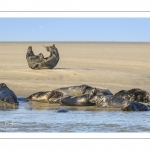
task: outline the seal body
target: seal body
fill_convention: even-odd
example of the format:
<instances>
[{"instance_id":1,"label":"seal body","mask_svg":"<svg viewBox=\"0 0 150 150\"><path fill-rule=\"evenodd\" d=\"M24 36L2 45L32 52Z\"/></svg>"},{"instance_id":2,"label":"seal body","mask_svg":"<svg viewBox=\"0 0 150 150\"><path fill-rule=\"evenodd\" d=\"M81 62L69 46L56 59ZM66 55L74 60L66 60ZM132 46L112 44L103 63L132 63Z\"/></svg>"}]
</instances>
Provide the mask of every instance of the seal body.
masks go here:
<instances>
[{"instance_id":1,"label":"seal body","mask_svg":"<svg viewBox=\"0 0 150 150\"><path fill-rule=\"evenodd\" d=\"M81 85L77 86L74 86L64 87L57 89L54 90L57 91L58 91L62 93L66 96L78 96L86 93L87 91L87 93L93 89L91 86L85 85Z\"/></svg>"},{"instance_id":2,"label":"seal body","mask_svg":"<svg viewBox=\"0 0 150 150\"><path fill-rule=\"evenodd\" d=\"M54 90L57 91L61 92L65 95L68 96L66 95L71 96L79 96L85 94L89 94L94 88L95 90L95 88L92 87L88 85L81 85L77 86L74 86L64 87L57 89ZM112 94L108 89L104 89L96 88L96 91L97 94L102 95L112 95Z\"/></svg>"},{"instance_id":3,"label":"seal body","mask_svg":"<svg viewBox=\"0 0 150 150\"><path fill-rule=\"evenodd\" d=\"M125 100L122 104L121 110L126 111L146 111L150 110L150 106L148 106L144 104L136 102L133 102Z\"/></svg>"},{"instance_id":4,"label":"seal body","mask_svg":"<svg viewBox=\"0 0 150 150\"><path fill-rule=\"evenodd\" d=\"M84 94L80 96L76 96L72 97L73 96L68 96L60 98L59 104L60 103L61 105L76 106L92 106L96 104L94 104L89 102L89 101L92 97L96 95L96 89L94 89L88 94Z\"/></svg>"},{"instance_id":5,"label":"seal body","mask_svg":"<svg viewBox=\"0 0 150 150\"><path fill-rule=\"evenodd\" d=\"M13 91L9 89L5 83L0 83L0 103L5 103L7 106L7 104L14 105L17 107L19 105L17 97Z\"/></svg>"},{"instance_id":6,"label":"seal body","mask_svg":"<svg viewBox=\"0 0 150 150\"><path fill-rule=\"evenodd\" d=\"M119 93L114 94L117 96L121 96L119 97L125 98L131 101L133 101L145 103L149 103L150 101L150 94L146 91L141 89L135 88L133 89L131 89L127 91L128 90L124 90L117 92Z\"/></svg>"},{"instance_id":7,"label":"seal body","mask_svg":"<svg viewBox=\"0 0 150 150\"><path fill-rule=\"evenodd\" d=\"M90 101L91 103L95 103L97 107L101 107L104 108L102 107L113 108L121 108L121 110L126 111L146 111L150 110L150 106L148 106L144 104L136 102L132 102L126 99L122 98L118 96L112 95L107 95L103 96L101 95L97 95L93 97Z\"/></svg>"},{"instance_id":8,"label":"seal body","mask_svg":"<svg viewBox=\"0 0 150 150\"><path fill-rule=\"evenodd\" d=\"M121 98L128 99L128 97L127 90L122 90L118 92L114 95L116 96L123 97Z\"/></svg>"},{"instance_id":9,"label":"seal body","mask_svg":"<svg viewBox=\"0 0 150 150\"><path fill-rule=\"evenodd\" d=\"M32 52L32 48L33 47L29 46L27 52L26 57L28 64L28 66L32 69L53 69L57 64L60 58L59 55L58 51L54 44L52 45L54 46L43 46L47 49L46 50L50 52L50 56L45 58L44 57L42 53L41 53L38 55L34 55L33 50Z\"/></svg>"},{"instance_id":10,"label":"seal body","mask_svg":"<svg viewBox=\"0 0 150 150\"><path fill-rule=\"evenodd\" d=\"M98 95L94 96L91 100L88 100L92 103L95 103L97 107L101 107L116 108L121 108L122 104L125 99L118 96L110 95Z\"/></svg>"},{"instance_id":11,"label":"seal body","mask_svg":"<svg viewBox=\"0 0 150 150\"><path fill-rule=\"evenodd\" d=\"M64 108L57 110L57 113L65 113L70 112L66 109L62 109Z\"/></svg>"},{"instance_id":12,"label":"seal body","mask_svg":"<svg viewBox=\"0 0 150 150\"><path fill-rule=\"evenodd\" d=\"M97 90L97 95L113 95L111 91L108 89L106 89L102 88L104 89L100 88L96 88Z\"/></svg>"},{"instance_id":13,"label":"seal body","mask_svg":"<svg viewBox=\"0 0 150 150\"><path fill-rule=\"evenodd\" d=\"M59 102L58 98L63 97L63 94L61 92L55 91L47 91L43 92L38 92L31 95L26 98L32 101L42 102L49 103L59 103Z\"/></svg>"}]
</instances>

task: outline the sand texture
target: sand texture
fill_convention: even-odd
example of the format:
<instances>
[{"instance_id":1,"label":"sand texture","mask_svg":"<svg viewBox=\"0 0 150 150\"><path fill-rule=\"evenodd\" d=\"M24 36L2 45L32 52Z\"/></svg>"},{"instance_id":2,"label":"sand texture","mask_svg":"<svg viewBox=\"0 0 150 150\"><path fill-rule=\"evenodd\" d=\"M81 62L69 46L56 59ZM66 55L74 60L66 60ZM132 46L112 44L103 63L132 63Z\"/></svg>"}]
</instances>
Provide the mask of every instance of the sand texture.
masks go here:
<instances>
[{"instance_id":1,"label":"sand texture","mask_svg":"<svg viewBox=\"0 0 150 150\"><path fill-rule=\"evenodd\" d=\"M78 42L71 43L67 42L62 43L56 42L49 43L41 42L30 43L25 42L23 43L0 43L0 83L6 83L8 87L14 91L18 96L28 96L36 92L52 90L58 88L68 86L86 84L95 87L100 87L107 88L114 94L119 91L124 89L128 90L132 88L140 88L149 92L150 92L150 43L85 43L76 43ZM56 46L60 55L60 59L57 65L54 69L34 70L28 67L26 58L26 54L28 46L32 46L33 50L35 54L43 53L46 58L50 54L46 50L42 45L52 45L53 43Z\"/></svg>"}]
</instances>

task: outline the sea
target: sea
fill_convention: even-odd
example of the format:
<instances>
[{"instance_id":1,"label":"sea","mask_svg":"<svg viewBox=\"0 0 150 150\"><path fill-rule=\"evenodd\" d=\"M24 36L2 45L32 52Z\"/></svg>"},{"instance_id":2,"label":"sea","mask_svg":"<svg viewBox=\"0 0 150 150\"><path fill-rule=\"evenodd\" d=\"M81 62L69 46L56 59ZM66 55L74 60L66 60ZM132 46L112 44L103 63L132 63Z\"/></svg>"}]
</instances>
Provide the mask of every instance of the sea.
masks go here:
<instances>
[{"instance_id":1,"label":"sea","mask_svg":"<svg viewBox=\"0 0 150 150\"><path fill-rule=\"evenodd\" d=\"M127 133L150 133L150 125L149 121L150 115L150 111L140 111L132 112L122 111L119 109L101 109L91 108L96 106L82 107L83 108L70 106L66 108L65 106L60 108L56 106L45 106L49 104L42 105L44 107L39 107L41 103L37 102L28 102L21 100L23 101L19 101L19 109L0 109L0 132L14 132L14 133L18 132L25 133L23 132L31 133L35 132L41 133L39 132L50 133L118 133L122 132ZM63 109L68 110L60 112L57 110L61 110Z\"/></svg>"}]
</instances>

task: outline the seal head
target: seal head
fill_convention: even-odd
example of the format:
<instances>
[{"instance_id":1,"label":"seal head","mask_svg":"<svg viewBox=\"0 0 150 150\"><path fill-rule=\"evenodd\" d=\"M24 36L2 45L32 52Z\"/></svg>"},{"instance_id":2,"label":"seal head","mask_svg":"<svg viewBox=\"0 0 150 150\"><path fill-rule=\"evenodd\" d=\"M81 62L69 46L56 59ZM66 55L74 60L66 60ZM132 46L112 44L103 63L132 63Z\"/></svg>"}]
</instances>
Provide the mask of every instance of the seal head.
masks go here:
<instances>
[{"instance_id":1,"label":"seal head","mask_svg":"<svg viewBox=\"0 0 150 150\"><path fill-rule=\"evenodd\" d=\"M17 98L14 92L9 89L5 83L0 83L0 99L1 103L12 104L18 106L19 103Z\"/></svg>"}]
</instances>

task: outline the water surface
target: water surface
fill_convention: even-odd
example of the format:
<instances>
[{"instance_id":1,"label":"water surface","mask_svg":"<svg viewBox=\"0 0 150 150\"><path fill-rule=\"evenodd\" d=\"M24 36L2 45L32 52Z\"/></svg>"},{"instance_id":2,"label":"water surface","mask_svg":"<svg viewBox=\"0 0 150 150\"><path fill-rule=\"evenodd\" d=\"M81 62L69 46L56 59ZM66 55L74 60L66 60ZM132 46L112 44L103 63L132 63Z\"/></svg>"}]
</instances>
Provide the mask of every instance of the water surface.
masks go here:
<instances>
[{"instance_id":1,"label":"water surface","mask_svg":"<svg viewBox=\"0 0 150 150\"><path fill-rule=\"evenodd\" d=\"M59 133L64 132L75 132L84 133L95 132L99 133L101 132L105 133L128 132L150 132L150 125L149 121L150 115L150 111L140 112L124 112L118 109L114 110L108 109L96 109L95 106L81 107L58 106L56 105L43 104L36 102L26 102L20 101L19 109L12 109L0 110L0 132L55 132ZM64 108L70 111L69 112L63 113L58 113L57 110L61 108Z\"/></svg>"}]
</instances>

